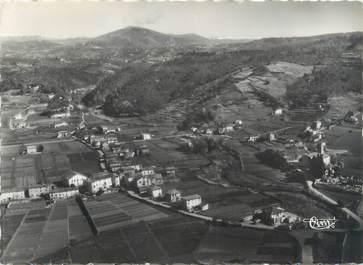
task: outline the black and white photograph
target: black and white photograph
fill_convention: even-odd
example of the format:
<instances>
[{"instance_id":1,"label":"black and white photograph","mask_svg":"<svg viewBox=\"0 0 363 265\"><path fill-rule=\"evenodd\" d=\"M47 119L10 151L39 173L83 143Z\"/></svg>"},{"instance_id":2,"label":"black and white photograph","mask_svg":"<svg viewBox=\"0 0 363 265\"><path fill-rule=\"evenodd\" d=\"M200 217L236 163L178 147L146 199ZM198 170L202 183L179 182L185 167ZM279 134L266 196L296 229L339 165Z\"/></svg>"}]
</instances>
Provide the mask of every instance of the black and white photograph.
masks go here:
<instances>
[{"instance_id":1,"label":"black and white photograph","mask_svg":"<svg viewBox=\"0 0 363 265\"><path fill-rule=\"evenodd\" d=\"M363 2L357 1L176 1L144 1L46 0L42 1L0 0L0 264L300 264L320 264L363 263L363 173L362 90Z\"/></svg>"}]
</instances>

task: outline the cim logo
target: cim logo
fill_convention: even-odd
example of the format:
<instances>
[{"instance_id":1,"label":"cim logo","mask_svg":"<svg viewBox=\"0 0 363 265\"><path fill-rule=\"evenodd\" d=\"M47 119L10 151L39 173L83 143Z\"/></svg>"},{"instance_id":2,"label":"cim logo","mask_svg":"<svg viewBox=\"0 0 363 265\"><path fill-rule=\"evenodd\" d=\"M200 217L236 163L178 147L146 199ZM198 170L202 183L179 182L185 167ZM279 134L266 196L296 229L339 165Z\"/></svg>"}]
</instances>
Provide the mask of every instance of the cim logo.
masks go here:
<instances>
[{"instance_id":1,"label":"cim logo","mask_svg":"<svg viewBox=\"0 0 363 265\"><path fill-rule=\"evenodd\" d=\"M337 221L335 217L331 219L318 219L317 217L313 216L313 217L306 219L303 220L304 222L309 224L310 228L316 230L329 230L335 229L335 224Z\"/></svg>"}]
</instances>

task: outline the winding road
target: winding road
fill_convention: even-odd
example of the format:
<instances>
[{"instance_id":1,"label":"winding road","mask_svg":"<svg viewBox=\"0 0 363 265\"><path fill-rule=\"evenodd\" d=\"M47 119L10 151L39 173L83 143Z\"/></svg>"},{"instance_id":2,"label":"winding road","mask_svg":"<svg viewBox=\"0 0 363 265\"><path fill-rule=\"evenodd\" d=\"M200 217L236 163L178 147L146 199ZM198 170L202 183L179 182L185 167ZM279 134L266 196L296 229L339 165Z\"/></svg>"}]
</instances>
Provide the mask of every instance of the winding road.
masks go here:
<instances>
[{"instance_id":1,"label":"winding road","mask_svg":"<svg viewBox=\"0 0 363 265\"><path fill-rule=\"evenodd\" d=\"M315 196L316 196L327 203L335 206L339 206L338 202L333 199L322 193L313 186L313 182L311 181L306 181L309 193ZM341 207L339 208L344 212L353 219L359 224L359 227L352 230L357 231L363 231L363 220L360 216L349 209L345 207Z\"/></svg>"}]
</instances>

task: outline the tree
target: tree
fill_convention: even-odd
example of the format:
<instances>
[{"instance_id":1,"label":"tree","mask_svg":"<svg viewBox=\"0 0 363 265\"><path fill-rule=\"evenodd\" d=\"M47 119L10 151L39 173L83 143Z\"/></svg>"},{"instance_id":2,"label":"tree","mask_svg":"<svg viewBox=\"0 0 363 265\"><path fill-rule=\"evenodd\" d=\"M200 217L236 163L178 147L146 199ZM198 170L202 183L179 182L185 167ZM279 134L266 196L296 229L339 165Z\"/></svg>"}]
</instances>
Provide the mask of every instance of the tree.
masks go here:
<instances>
[{"instance_id":1,"label":"tree","mask_svg":"<svg viewBox=\"0 0 363 265\"><path fill-rule=\"evenodd\" d=\"M37 146L37 152L43 152L44 148L44 146L40 144L40 145Z\"/></svg>"},{"instance_id":2,"label":"tree","mask_svg":"<svg viewBox=\"0 0 363 265\"><path fill-rule=\"evenodd\" d=\"M316 156L311 159L310 168L310 172L313 178L315 179L319 179L319 178L323 177L326 168L324 163L323 158L321 155L317 155L319 156Z\"/></svg>"},{"instance_id":3,"label":"tree","mask_svg":"<svg viewBox=\"0 0 363 265\"><path fill-rule=\"evenodd\" d=\"M271 149L267 149L264 151L256 154L256 157L262 162L274 168L281 169L283 169L287 168L288 165L287 160L286 160L281 152Z\"/></svg>"}]
</instances>

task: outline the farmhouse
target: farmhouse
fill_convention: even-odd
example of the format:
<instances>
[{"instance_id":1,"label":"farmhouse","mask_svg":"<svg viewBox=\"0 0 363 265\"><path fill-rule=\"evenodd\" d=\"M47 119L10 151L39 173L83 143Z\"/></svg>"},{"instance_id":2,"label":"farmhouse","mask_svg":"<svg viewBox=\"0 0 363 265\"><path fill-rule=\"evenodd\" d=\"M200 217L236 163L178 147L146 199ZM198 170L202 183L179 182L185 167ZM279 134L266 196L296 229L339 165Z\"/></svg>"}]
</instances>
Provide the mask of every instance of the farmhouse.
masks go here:
<instances>
[{"instance_id":1,"label":"farmhouse","mask_svg":"<svg viewBox=\"0 0 363 265\"><path fill-rule=\"evenodd\" d=\"M48 185L38 184L40 185L36 185L29 187L27 192L30 199L31 198L40 198L42 195L49 194L51 187L52 186Z\"/></svg>"},{"instance_id":2,"label":"farmhouse","mask_svg":"<svg viewBox=\"0 0 363 265\"><path fill-rule=\"evenodd\" d=\"M50 198L54 200L61 199L65 199L73 197L79 194L79 191L77 187L69 187L65 188L58 188L55 190L50 191Z\"/></svg>"},{"instance_id":3,"label":"farmhouse","mask_svg":"<svg viewBox=\"0 0 363 265\"><path fill-rule=\"evenodd\" d=\"M249 142L256 142L259 137L260 136L249 136L247 140Z\"/></svg>"},{"instance_id":4,"label":"farmhouse","mask_svg":"<svg viewBox=\"0 0 363 265\"><path fill-rule=\"evenodd\" d=\"M62 138L69 137L70 136L70 132L65 130L61 130L63 131L58 131L57 134L57 138Z\"/></svg>"},{"instance_id":5,"label":"farmhouse","mask_svg":"<svg viewBox=\"0 0 363 265\"><path fill-rule=\"evenodd\" d=\"M179 201L181 198L181 194L178 190L174 189L172 189L167 191L165 196L168 201L173 202Z\"/></svg>"},{"instance_id":6,"label":"farmhouse","mask_svg":"<svg viewBox=\"0 0 363 265\"><path fill-rule=\"evenodd\" d=\"M316 121L314 121L313 124L312 128L315 130L320 130L322 126L322 122L318 120Z\"/></svg>"},{"instance_id":7,"label":"farmhouse","mask_svg":"<svg viewBox=\"0 0 363 265\"><path fill-rule=\"evenodd\" d=\"M234 131L233 125L228 125L223 128L224 130L224 132L230 132Z\"/></svg>"},{"instance_id":8,"label":"farmhouse","mask_svg":"<svg viewBox=\"0 0 363 265\"><path fill-rule=\"evenodd\" d=\"M276 135L273 133L269 133L268 138L269 141L271 142L276 140Z\"/></svg>"},{"instance_id":9,"label":"farmhouse","mask_svg":"<svg viewBox=\"0 0 363 265\"><path fill-rule=\"evenodd\" d=\"M101 173L97 173L93 174L91 178L87 179L87 181L86 182L89 189L92 193L96 193L101 190L105 190L111 187L112 185L112 176L110 173L106 172L99 172Z\"/></svg>"},{"instance_id":10,"label":"farmhouse","mask_svg":"<svg viewBox=\"0 0 363 265\"><path fill-rule=\"evenodd\" d=\"M133 185L139 193L143 193L147 192L147 187L150 187L152 185L151 180L149 176L137 176L139 177L135 177L132 182Z\"/></svg>"},{"instance_id":11,"label":"farmhouse","mask_svg":"<svg viewBox=\"0 0 363 265\"><path fill-rule=\"evenodd\" d=\"M78 187L83 185L88 178L85 176L77 172L69 170L65 175L65 181L67 186L72 187Z\"/></svg>"},{"instance_id":12,"label":"farmhouse","mask_svg":"<svg viewBox=\"0 0 363 265\"><path fill-rule=\"evenodd\" d=\"M140 172L142 176L147 176L155 174L154 167L148 167L141 169L141 170Z\"/></svg>"},{"instance_id":13,"label":"farmhouse","mask_svg":"<svg viewBox=\"0 0 363 265\"><path fill-rule=\"evenodd\" d=\"M273 115L278 116L282 115L283 111L281 108L278 108L274 110Z\"/></svg>"},{"instance_id":14,"label":"farmhouse","mask_svg":"<svg viewBox=\"0 0 363 265\"><path fill-rule=\"evenodd\" d=\"M176 173L176 168L174 167L166 167L164 172L165 172L166 177L175 177Z\"/></svg>"},{"instance_id":15,"label":"farmhouse","mask_svg":"<svg viewBox=\"0 0 363 265\"><path fill-rule=\"evenodd\" d=\"M122 161L121 168L122 171L135 170L140 171L142 167L140 164L134 164L130 161Z\"/></svg>"},{"instance_id":16,"label":"farmhouse","mask_svg":"<svg viewBox=\"0 0 363 265\"><path fill-rule=\"evenodd\" d=\"M182 197L182 199L185 209L189 210L187 211L192 211L195 207L200 206L202 203L202 199L200 195L196 194L192 195Z\"/></svg>"},{"instance_id":17,"label":"farmhouse","mask_svg":"<svg viewBox=\"0 0 363 265\"><path fill-rule=\"evenodd\" d=\"M234 123L236 125L242 125L243 124L242 120L235 120Z\"/></svg>"},{"instance_id":18,"label":"farmhouse","mask_svg":"<svg viewBox=\"0 0 363 265\"><path fill-rule=\"evenodd\" d=\"M26 146L27 150L27 154L33 154L37 153L37 146L33 145L30 145Z\"/></svg>"},{"instance_id":19,"label":"farmhouse","mask_svg":"<svg viewBox=\"0 0 363 265\"><path fill-rule=\"evenodd\" d=\"M152 199L162 198L160 197L162 197L162 189L158 186L152 186L148 188L149 195L150 195Z\"/></svg>"},{"instance_id":20,"label":"farmhouse","mask_svg":"<svg viewBox=\"0 0 363 265\"><path fill-rule=\"evenodd\" d=\"M274 225L278 226L283 224L287 224L294 223L300 220L300 217L295 214L288 212L284 211L286 210L280 207L273 207L272 210L271 215Z\"/></svg>"},{"instance_id":21,"label":"farmhouse","mask_svg":"<svg viewBox=\"0 0 363 265\"><path fill-rule=\"evenodd\" d=\"M20 200L25 199L25 192L23 188L19 188L15 187L15 188L6 189L2 189L1 191L0 198L0 203L3 204L13 200Z\"/></svg>"},{"instance_id":22,"label":"farmhouse","mask_svg":"<svg viewBox=\"0 0 363 265\"><path fill-rule=\"evenodd\" d=\"M144 140L150 140L151 138L151 134L147 133L142 133L141 135L141 139Z\"/></svg>"}]
</instances>

